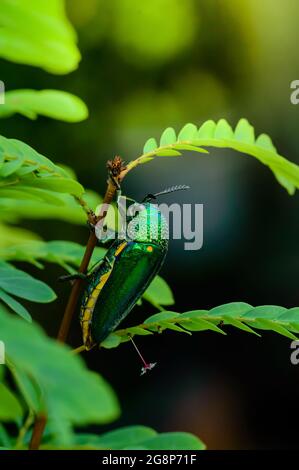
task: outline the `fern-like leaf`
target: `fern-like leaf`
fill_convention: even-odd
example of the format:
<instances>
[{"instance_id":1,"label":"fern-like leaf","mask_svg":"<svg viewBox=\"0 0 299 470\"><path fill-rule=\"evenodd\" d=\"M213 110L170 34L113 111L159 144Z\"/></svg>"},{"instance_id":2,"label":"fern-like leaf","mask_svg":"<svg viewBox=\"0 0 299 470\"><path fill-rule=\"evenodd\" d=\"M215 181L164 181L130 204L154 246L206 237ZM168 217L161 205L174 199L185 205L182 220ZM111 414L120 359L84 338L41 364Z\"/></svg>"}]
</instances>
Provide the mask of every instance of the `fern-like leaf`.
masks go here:
<instances>
[{"instance_id":1,"label":"fern-like leaf","mask_svg":"<svg viewBox=\"0 0 299 470\"><path fill-rule=\"evenodd\" d=\"M28 145L20 141L14 139L10 139L0 136L0 197L8 197L9 191L17 190L22 192L26 199L26 193L31 193L36 195L37 190L41 198L43 195L43 191L48 191L56 193L66 193L81 197L84 191L82 185L72 178L66 170L53 163L52 161L40 154ZM44 198L51 197L46 192Z\"/></svg>"},{"instance_id":2,"label":"fern-like leaf","mask_svg":"<svg viewBox=\"0 0 299 470\"><path fill-rule=\"evenodd\" d=\"M19 90L13 90L5 93L5 103L0 106L0 118L4 118L9 117L16 113L18 113L30 119L36 119L40 115L68 122L78 122L88 118L88 111L86 106L80 98L69 93L59 90L43 90L21 89Z\"/></svg>"},{"instance_id":3,"label":"fern-like leaf","mask_svg":"<svg viewBox=\"0 0 299 470\"><path fill-rule=\"evenodd\" d=\"M253 126L245 119L240 119L234 131L225 119L221 119L216 123L211 120L204 122L199 128L191 123L185 125L177 135L173 128L167 128L162 134L159 143L152 137L145 143L142 155L128 165L133 167L139 164L144 163L157 156L174 156L181 155L181 151L196 151L202 153L208 153L203 147L211 147L230 148L257 158L260 162L269 167L274 174L279 183L292 195L299 186L299 167L278 154L269 136L265 134L262 134L256 138Z\"/></svg>"},{"instance_id":4,"label":"fern-like leaf","mask_svg":"<svg viewBox=\"0 0 299 470\"><path fill-rule=\"evenodd\" d=\"M26 192L24 188L12 189L0 189L0 220L2 221L15 223L25 219L47 219L62 220L74 224L78 224L86 226L86 215L81 206L76 202L75 198L68 194L59 193L31 188ZM102 199L95 192L89 191L84 192L84 199L88 207L95 207L101 203Z\"/></svg>"},{"instance_id":5,"label":"fern-like leaf","mask_svg":"<svg viewBox=\"0 0 299 470\"><path fill-rule=\"evenodd\" d=\"M1 0L0 37L0 57L14 62L36 66L40 67L49 72L57 74L63 74L68 73L76 69L80 58L80 54L76 44L76 34L72 26L66 17L64 1L60 0L50 1L46 2L42 1L18 0Z\"/></svg>"},{"instance_id":6,"label":"fern-like leaf","mask_svg":"<svg viewBox=\"0 0 299 470\"><path fill-rule=\"evenodd\" d=\"M221 327L228 325L256 335L261 336L254 330L270 330L294 340L298 339L293 333L299 333L299 307L289 309L282 307L269 305L254 307L249 304L241 302L233 302L216 307L210 310L196 310L183 313L179 313L171 311L164 311L153 315L141 324L135 327L118 330L111 334L102 342L101 346L107 348L117 347L120 343L128 341L132 336L148 334L157 332L160 333L168 329L174 329L173 326L178 326L183 331L187 332L211 330L222 334L226 334L225 330Z\"/></svg>"}]
</instances>

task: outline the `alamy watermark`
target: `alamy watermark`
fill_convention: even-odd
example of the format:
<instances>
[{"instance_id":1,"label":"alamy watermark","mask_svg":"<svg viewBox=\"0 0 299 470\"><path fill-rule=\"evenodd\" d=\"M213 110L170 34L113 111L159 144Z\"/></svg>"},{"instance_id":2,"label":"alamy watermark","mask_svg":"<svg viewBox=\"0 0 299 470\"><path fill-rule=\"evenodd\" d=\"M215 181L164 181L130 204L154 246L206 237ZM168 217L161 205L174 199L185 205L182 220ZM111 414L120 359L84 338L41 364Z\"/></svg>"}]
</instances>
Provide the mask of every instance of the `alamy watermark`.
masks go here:
<instances>
[{"instance_id":1,"label":"alamy watermark","mask_svg":"<svg viewBox=\"0 0 299 470\"><path fill-rule=\"evenodd\" d=\"M294 351L293 351L290 356L290 360L293 365L298 365L299 363L299 340L293 340L290 346Z\"/></svg>"},{"instance_id":2,"label":"alamy watermark","mask_svg":"<svg viewBox=\"0 0 299 470\"><path fill-rule=\"evenodd\" d=\"M0 341L0 365L3 364L5 364L5 346L3 341Z\"/></svg>"},{"instance_id":3,"label":"alamy watermark","mask_svg":"<svg viewBox=\"0 0 299 470\"><path fill-rule=\"evenodd\" d=\"M293 80L290 85L290 88L293 90L290 95L290 100L293 105L295 105L299 104L299 80Z\"/></svg>"},{"instance_id":4,"label":"alamy watermark","mask_svg":"<svg viewBox=\"0 0 299 470\"><path fill-rule=\"evenodd\" d=\"M174 240L184 240L184 249L188 251L193 251L201 249L203 245L203 204L184 204L180 205L175 203L169 205L164 203L159 204L135 203L128 205L126 198L121 197L118 202L118 206L116 209L113 205L103 204L97 216L109 212L109 220L114 220L115 230L108 230L103 226L101 222L96 225L95 230L96 235L99 240L104 241L108 238L113 239L140 240L145 237L149 240L169 240L170 238Z\"/></svg>"},{"instance_id":5,"label":"alamy watermark","mask_svg":"<svg viewBox=\"0 0 299 470\"><path fill-rule=\"evenodd\" d=\"M4 82L0 80L0 105L3 104L5 104L5 86Z\"/></svg>"}]
</instances>

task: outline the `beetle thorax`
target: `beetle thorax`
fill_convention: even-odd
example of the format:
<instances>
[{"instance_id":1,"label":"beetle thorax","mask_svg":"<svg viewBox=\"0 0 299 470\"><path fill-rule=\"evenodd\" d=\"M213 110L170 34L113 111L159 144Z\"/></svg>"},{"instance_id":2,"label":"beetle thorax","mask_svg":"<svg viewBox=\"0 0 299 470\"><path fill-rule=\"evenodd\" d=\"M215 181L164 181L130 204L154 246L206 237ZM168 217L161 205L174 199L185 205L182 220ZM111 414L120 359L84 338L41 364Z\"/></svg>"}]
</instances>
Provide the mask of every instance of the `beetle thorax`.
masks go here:
<instances>
[{"instance_id":1,"label":"beetle thorax","mask_svg":"<svg viewBox=\"0 0 299 470\"><path fill-rule=\"evenodd\" d=\"M168 240L169 236L168 225L166 220L156 205L149 203L145 203L140 206L140 208L138 212L133 219L129 222L127 231L128 237L132 240L142 242L151 242L162 243Z\"/></svg>"}]
</instances>

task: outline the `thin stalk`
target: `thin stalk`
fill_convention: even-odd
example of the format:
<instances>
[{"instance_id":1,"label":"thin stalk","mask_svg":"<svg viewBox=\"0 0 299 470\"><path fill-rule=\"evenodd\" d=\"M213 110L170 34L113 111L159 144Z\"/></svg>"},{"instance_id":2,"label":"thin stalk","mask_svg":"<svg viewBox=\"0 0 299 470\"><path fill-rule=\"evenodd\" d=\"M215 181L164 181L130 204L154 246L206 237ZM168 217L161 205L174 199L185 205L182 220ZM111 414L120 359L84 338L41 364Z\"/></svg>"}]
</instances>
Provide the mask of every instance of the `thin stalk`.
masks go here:
<instances>
[{"instance_id":1,"label":"thin stalk","mask_svg":"<svg viewBox=\"0 0 299 470\"><path fill-rule=\"evenodd\" d=\"M37 415L35 419L33 431L29 447L30 450L38 450L40 445L43 434L47 421L47 416L45 415Z\"/></svg>"},{"instance_id":2,"label":"thin stalk","mask_svg":"<svg viewBox=\"0 0 299 470\"><path fill-rule=\"evenodd\" d=\"M27 432L30 428L34 421L34 414L33 410L30 409L27 417L24 423L20 429L16 440L15 447L17 449L19 449L23 447L23 442Z\"/></svg>"},{"instance_id":3,"label":"thin stalk","mask_svg":"<svg viewBox=\"0 0 299 470\"><path fill-rule=\"evenodd\" d=\"M58 341L62 342L66 341L77 304L80 294L83 281L82 279L78 279L74 282L61 323L57 337ZM29 449L38 449L40 445L47 420L45 415L36 417L30 444ZM97 239L94 233L90 233L83 258L78 271L81 273L86 273L92 255L97 243ZM107 166L111 175L117 183L120 183L124 176L125 169L121 158L116 156L113 160L108 162ZM116 192L116 186L110 178L108 178L107 187L103 201L103 205L107 205L111 204ZM102 214L97 218L92 211L88 211L88 221L94 224L103 221L103 223L107 213L105 209ZM79 203L84 206L81 199ZM84 209L87 213L85 206Z\"/></svg>"},{"instance_id":4,"label":"thin stalk","mask_svg":"<svg viewBox=\"0 0 299 470\"><path fill-rule=\"evenodd\" d=\"M86 350L86 348L84 344L72 350L71 353L72 354L77 355L75 354L80 354L82 352Z\"/></svg>"}]
</instances>

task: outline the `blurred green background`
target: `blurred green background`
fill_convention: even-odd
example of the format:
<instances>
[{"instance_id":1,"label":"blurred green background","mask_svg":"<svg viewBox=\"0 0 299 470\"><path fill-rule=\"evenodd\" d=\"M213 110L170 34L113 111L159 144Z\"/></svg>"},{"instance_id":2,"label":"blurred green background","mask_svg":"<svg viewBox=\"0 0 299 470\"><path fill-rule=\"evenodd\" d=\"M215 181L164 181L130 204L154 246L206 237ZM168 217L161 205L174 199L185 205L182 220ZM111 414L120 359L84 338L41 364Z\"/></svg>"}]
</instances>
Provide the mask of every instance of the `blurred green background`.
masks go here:
<instances>
[{"instance_id":1,"label":"blurred green background","mask_svg":"<svg viewBox=\"0 0 299 470\"><path fill-rule=\"evenodd\" d=\"M1 122L1 134L23 140L51 159L73 167L83 185L103 194L106 180L105 162L117 153L127 161L140 155L144 141L151 136L158 137L166 126L178 129L188 122L199 124L204 120L225 117L234 126L240 117L249 118L258 133L265 132L271 135L280 153L298 164L298 129L299 107L290 103L290 82L299 78L298 27L299 3L295 0L153 0L141 2L137 0L67 0L68 16L78 32L82 60L77 71L65 76L55 76L38 69L1 60L1 77L7 88L55 88L69 91L81 97L89 107L91 118L77 125L41 118L36 123L17 116ZM140 378L138 358L128 343L115 350L93 351L83 356L91 368L101 371L118 392L123 408L121 424L140 423L155 427L160 431L185 430L199 435L210 448L275 448L298 447L298 431L295 424L298 420L299 368L290 364L290 340L265 332L262 339L230 329L227 337L207 332L190 337L172 332L148 339L138 338L138 343L149 360L158 362L158 367L148 376ZM167 201L184 203L195 202L204 204L204 246L199 252L183 251L183 241L171 242L169 254L162 273L175 292L177 311L212 307L227 302L241 300L255 305L270 304L290 307L299 305L298 280L299 267L298 218L299 196L290 197L275 181L269 171L254 159L240 156L231 151L213 150L208 158L190 154L178 159L159 159L138 168L126 178L123 190L135 199L175 184L189 184L190 192L173 194ZM55 304L35 308L34 316L54 337L68 294L68 287L59 285L56 280L62 271L52 265L43 273L31 267L31 272L47 281L60 296ZM67 239L85 244L88 233L84 228L54 221L26 221L25 226L38 232L45 239ZM129 321L133 324L145 314L154 313L148 304L132 312ZM81 342L78 323L73 326L71 340L76 347Z\"/></svg>"}]
</instances>

